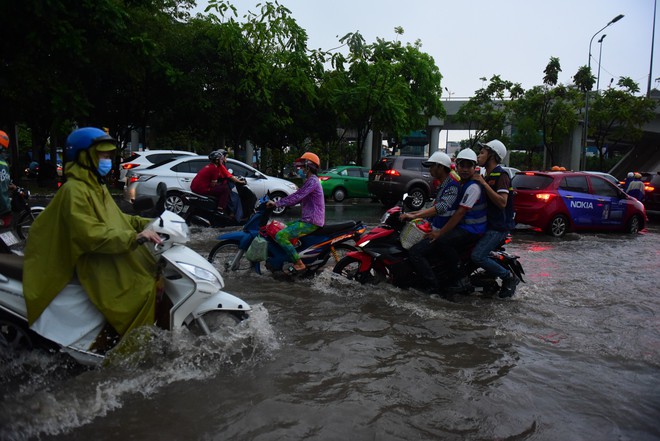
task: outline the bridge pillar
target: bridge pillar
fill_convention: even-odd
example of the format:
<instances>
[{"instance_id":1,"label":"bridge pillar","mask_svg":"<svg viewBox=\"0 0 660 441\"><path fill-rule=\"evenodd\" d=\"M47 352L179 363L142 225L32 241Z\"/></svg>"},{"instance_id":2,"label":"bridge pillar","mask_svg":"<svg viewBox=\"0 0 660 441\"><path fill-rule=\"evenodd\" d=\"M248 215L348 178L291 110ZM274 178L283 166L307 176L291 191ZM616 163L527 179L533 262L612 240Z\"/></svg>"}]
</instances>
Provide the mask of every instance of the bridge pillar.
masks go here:
<instances>
[{"instance_id":1,"label":"bridge pillar","mask_svg":"<svg viewBox=\"0 0 660 441\"><path fill-rule=\"evenodd\" d=\"M429 150L429 156L435 152L439 150L439 141L440 133L444 125L444 120L434 116L429 119L428 124L428 128L430 129Z\"/></svg>"},{"instance_id":2,"label":"bridge pillar","mask_svg":"<svg viewBox=\"0 0 660 441\"><path fill-rule=\"evenodd\" d=\"M373 162L372 157L373 131L370 130L367 135L362 149L362 166L370 167Z\"/></svg>"},{"instance_id":3,"label":"bridge pillar","mask_svg":"<svg viewBox=\"0 0 660 441\"><path fill-rule=\"evenodd\" d=\"M580 166L582 154L582 134L583 130L581 125L577 125L573 132L572 136L570 140L570 158L569 165L568 169L577 171L580 170Z\"/></svg>"}]
</instances>

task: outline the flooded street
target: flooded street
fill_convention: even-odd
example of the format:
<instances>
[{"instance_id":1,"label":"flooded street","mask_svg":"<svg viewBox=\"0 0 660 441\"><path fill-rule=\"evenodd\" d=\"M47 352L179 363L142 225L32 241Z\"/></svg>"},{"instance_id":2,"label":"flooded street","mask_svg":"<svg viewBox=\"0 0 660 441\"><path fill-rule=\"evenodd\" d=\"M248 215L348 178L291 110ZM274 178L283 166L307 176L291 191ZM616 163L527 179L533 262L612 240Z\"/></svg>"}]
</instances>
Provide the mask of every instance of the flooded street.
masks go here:
<instances>
[{"instance_id":1,"label":"flooded street","mask_svg":"<svg viewBox=\"0 0 660 441\"><path fill-rule=\"evenodd\" d=\"M414 290L404 291L386 284L364 286L337 277L328 266L317 278L291 282L274 280L270 274L230 274L225 277L226 290L249 302L254 309L250 319L231 331L204 338L153 330L155 337L144 351L127 358L113 357L106 366L88 371L57 357L33 353L17 359L0 359L0 440L218 440L559 440L660 440L660 299L657 295L660 265L660 224L656 218L643 234L570 234L561 240L528 231L517 231L507 250L520 256L527 280L511 300L462 297L455 303L432 299ZM373 227L384 209L368 201L328 207L328 222L359 218ZM193 229L192 248L207 256L219 230Z\"/></svg>"}]
</instances>

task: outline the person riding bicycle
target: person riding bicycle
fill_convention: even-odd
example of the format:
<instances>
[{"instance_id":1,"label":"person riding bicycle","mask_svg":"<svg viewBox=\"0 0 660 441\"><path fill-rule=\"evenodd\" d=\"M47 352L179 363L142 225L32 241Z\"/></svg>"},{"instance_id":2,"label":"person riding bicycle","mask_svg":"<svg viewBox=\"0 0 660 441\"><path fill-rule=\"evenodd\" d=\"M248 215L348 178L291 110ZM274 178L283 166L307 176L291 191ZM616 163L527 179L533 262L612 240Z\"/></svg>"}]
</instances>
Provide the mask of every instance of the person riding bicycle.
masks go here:
<instances>
[{"instance_id":1,"label":"person riding bicycle","mask_svg":"<svg viewBox=\"0 0 660 441\"><path fill-rule=\"evenodd\" d=\"M290 240L298 238L312 233L325 224L325 204L323 192L317 173L320 167L320 158L312 152L306 152L294 162L294 166L306 180L300 189L286 197L276 201L268 201L267 206L271 208L292 206L301 203L302 207L302 213L301 220L288 223L286 228L279 231L275 237L276 242L286 251L293 263L293 269L297 272L307 269Z\"/></svg>"},{"instance_id":2,"label":"person riding bicycle","mask_svg":"<svg viewBox=\"0 0 660 441\"><path fill-rule=\"evenodd\" d=\"M147 248L137 245L144 240L159 244L163 242L153 230L144 230L151 219L123 214L105 185L104 179L112 167L112 157L116 148L116 141L102 130L94 127L85 127L73 131L67 138L65 154L65 182L58 190L52 200L31 226L25 250L23 285L29 323L35 332L42 333L49 328L70 326L57 311L68 311L67 303L71 290L84 291L96 308L107 320L107 334L121 337L138 326L154 324L157 293L157 263Z\"/></svg>"},{"instance_id":3,"label":"person riding bicycle","mask_svg":"<svg viewBox=\"0 0 660 441\"><path fill-rule=\"evenodd\" d=\"M474 263L492 275L501 279L502 284L499 294L500 298L510 297L514 295L518 284L520 280L517 276L489 258L490 252L500 245L515 225L514 219L513 192L509 175L500 165L508 153L505 146L501 141L496 139L480 145L481 149L478 155L478 164L486 170L485 178L478 173L472 178L481 185L486 196L487 210L487 230L472 251L471 258Z\"/></svg>"}]
</instances>

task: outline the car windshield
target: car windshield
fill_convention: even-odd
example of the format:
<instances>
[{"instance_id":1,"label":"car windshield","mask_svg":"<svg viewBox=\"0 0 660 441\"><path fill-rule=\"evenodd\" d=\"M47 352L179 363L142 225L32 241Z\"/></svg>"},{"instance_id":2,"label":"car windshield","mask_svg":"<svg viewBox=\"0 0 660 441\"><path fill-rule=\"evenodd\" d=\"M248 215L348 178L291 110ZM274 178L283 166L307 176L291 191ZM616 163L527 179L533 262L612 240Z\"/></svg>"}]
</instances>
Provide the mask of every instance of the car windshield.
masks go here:
<instances>
[{"instance_id":1,"label":"car windshield","mask_svg":"<svg viewBox=\"0 0 660 441\"><path fill-rule=\"evenodd\" d=\"M526 190L536 190L543 189L547 187L553 182L553 178L549 176L545 175L531 174L531 175L520 173L515 175L512 181L512 185L515 189Z\"/></svg>"},{"instance_id":2,"label":"car windshield","mask_svg":"<svg viewBox=\"0 0 660 441\"><path fill-rule=\"evenodd\" d=\"M179 158L176 158L172 157L151 165L145 168L147 170L156 168L171 162Z\"/></svg>"},{"instance_id":3,"label":"car windshield","mask_svg":"<svg viewBox=\"0 0 660 441\"><path fill-rule=\"evenodd\" d=\"M378 171L383 171L390 170L392 167L394 163L394 159L392 158L382 158L382 159L376 162L373 167L373 170Z\"/></svg>"}]
</instances>

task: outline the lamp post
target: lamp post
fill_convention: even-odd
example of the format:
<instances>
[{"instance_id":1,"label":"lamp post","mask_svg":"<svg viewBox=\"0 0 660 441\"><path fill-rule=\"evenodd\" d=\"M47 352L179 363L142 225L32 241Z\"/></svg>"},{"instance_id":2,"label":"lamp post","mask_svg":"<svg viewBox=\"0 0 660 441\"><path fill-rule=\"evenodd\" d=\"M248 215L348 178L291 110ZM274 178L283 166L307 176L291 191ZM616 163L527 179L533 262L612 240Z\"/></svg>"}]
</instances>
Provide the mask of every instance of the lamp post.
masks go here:
<instances>
[{"instance_id":1,"label":"lamp post","mask_svg":"<svg viewBox=\"0 0 660 441\"><path fill-rule=\"evenodd\" d=\"M449 154L448 149L448 131L446 128L446 144L445 151L448 155ZM447 101L449 101L451 100L451 96L453 93L446 87L444 87L445 91L447 91L448 95L448 97Z\"/></svg>"},{"instance_id":2,"label":"lamp post","mask_svg":"<svg viewBox=\"0 0 660 441\"><path fill-rule=\"evenodd\" d=\"M582 152L582 165L581 169L584 170L586 167L586 150L588 146L588 121L589 99L589 90L585 90L585 109L584 132L584 142ZM625 16L623 14L619 14L609 22L602 28L600 29L591 37L589 45L588 72L590 76L591 73L591 49L593 40L595 37L597 35L606 28L615 23Z\"/></svg>"},{"instance_id":3,"label":"lamp post","mask_svg":"<svg viewBox=\"0 0 660 441\"><path fill-rule=\"evenodd\" d=\"M600 73L601 67L602 47L602 43L604 39L606 36L606 34L603 34L599 40L597 41L600 45L599 54L598 68L597 83L597 94L599 91L599 87Z\"/></svg>"}]
</instances>

